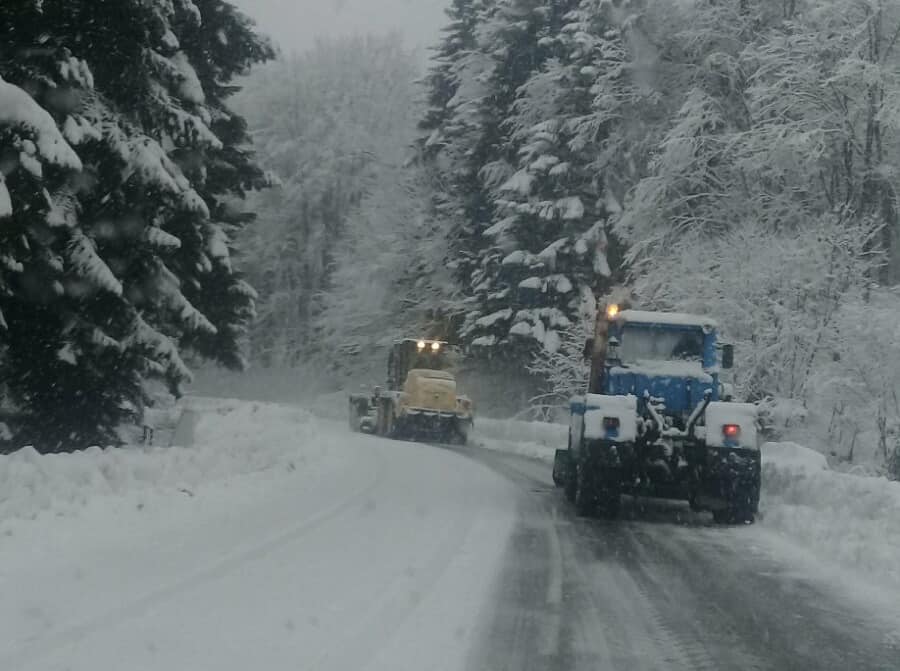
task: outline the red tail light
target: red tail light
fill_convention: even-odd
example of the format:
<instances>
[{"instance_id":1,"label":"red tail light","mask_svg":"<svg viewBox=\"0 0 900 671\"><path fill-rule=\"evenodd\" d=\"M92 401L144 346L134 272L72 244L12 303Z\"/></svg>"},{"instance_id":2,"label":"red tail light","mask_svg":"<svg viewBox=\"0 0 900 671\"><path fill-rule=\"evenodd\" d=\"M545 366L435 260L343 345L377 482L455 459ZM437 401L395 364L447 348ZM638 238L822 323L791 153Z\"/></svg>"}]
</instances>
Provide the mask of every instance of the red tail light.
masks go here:
<instances>
[{"instance_id":1,"label":"red tail light","mask_svg":"<svg viewBox=\"0 0 900 671\"><path fill-rule=\"evenodd\" d=\"M723 426L722 430L724 437L732 439L736 439L740 436L741 430L739 425L733 424L727 424Z\"/></svg>"},{"instance_id":2,"label":"red tail light","mask_svg":"<svg viewBox=\"0 0 900 671\"><path fill-rule=\"evenodd\" d=\"M619 418L615 417L603 417L603 426L605 430L617 430L620 426L620 422Z\"/></svg>"}]
</instances>

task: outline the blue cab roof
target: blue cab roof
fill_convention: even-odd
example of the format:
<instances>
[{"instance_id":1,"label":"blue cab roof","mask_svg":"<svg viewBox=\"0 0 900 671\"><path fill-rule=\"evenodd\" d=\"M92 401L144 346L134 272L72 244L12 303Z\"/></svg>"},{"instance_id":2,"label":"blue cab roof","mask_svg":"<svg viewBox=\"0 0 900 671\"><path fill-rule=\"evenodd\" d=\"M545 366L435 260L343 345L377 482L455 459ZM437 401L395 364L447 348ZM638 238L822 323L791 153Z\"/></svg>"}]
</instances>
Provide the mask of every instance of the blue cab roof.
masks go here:
<instances>
[{"instance_id":1,"label":"blue cab roof","mask_svg":"<svg viewBox=\"0 0 900 671\"><path fill-rule=\"evenodd\" d=\"M689 328L698 328L706 330L713 330L717 328L716 321L708 317L679 313L645 311L635 310L624 310L613 317L612 322L620 324L639 324L647 326Z\"/></svg>"}]
</instances>

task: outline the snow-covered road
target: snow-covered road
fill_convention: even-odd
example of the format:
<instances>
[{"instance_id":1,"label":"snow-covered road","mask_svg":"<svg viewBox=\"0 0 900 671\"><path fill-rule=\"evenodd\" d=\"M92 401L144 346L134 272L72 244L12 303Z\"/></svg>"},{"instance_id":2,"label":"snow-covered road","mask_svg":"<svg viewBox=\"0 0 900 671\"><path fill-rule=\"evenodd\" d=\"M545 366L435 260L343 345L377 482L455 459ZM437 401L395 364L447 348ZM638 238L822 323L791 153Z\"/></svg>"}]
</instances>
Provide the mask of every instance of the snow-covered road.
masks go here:
<instances>
[{"instance_id":1,"label":"snow-covered road","mask_svg":"<svg viewBox=\"0 0 900 671\"><path fill-rule=\"evenodd\" d=\"M0 669L14 671L416 670L479 671L837 669L897 669L900 656L900 611L780 544L765 527L719 528L677 504L626 505L625 519L615 523L577 519L551 484L547 465L495 450L443 448L369 438L293 409L212 403L198 408L181 438L198 444L184 451L118 452L49 459L26 454L0 466L0 486L20 486L0 503Z\"/></svg>"},{"instance_id":2,"label":"snow-covered road","mask_svg":"<svg viewBox=\"0 0 900 671\"><path fill-rule=\"evenodd\" d=\"M107 497L89 504L74 517L42 517L6 526L10 535L0 537L0 631L0 669L7 671L223 671L319 669L347 670L376 669L462 669L478 632L477 624L515 518L514 487L494 472L460 455L414 445L351 436L339 427L320 427L320 440L330 444L327 455L291 469L268 470L202 485L189 494L145 497L145 501Z\"/></svg>"},{"instance_id":3,"label":"snow-covered road","mask_svg":"<svg viewBox=\"0 0 900 671\"><path fill-rule=\"evenodd\" d=\"M896 671L900 666L900 611L861 584L829 572L770 533L764 526L731 528L712 526L708 515L691 513L685 504L625 499L623 519L613 522L577 518L552 484L547 466L518 456L473 449L469 455L516 483L519 494L517 522L504 564L505 570L493 596L493 616L473 654L471 669L498 671L594 669L616 671L742 671L749 670L798 671L831 669Z\"/></svg>"}]
</instances>

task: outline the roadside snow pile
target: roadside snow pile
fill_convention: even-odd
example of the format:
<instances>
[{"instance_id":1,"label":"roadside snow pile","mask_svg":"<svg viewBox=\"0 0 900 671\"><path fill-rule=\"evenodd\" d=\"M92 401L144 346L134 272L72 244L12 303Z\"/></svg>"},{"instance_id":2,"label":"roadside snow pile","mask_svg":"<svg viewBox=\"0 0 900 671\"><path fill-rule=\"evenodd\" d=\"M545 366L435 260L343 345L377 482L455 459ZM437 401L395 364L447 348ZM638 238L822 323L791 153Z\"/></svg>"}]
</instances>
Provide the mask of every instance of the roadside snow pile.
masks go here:
<instances>
[{"instance_id":1,"label":"roadside snow pile","mask_svg":"<svg viewBox=\"0 0 900 671\"><path fill-rule=\"evenodd\" d=\"M762 447L763 461L761 512L763 526L774 530L811 551L820 559L839 564L900 586L900 484L881 477L866 477L830 470L823 454L793 443L767 443Z\"/></svg>"},{"instance_id":2,"label":"roadside snow pile","mask_svg":"<svg viewBox=\"0 0 900 671\"><path fill-rule=\"evenodd\" d=\"M473 445L487 449L496 450L545 461L552 463L556 449L566 448L569 426L561 424L512 420L502 420L480 417L476 417L471 437Z\"/></svg>"},{"instance_id":3,"label":"roadside snow pile","mask_svg":"<svg viewBox=\"0 0 900 671\"><path fill-rule=\"evenodd\" d=\"M475 417L475 432L478 437L514 442L527 442L554 448L565 447L568 434L568 425L543 422L531 422L508 419L501 420L482 417Z\"/></svg>"},{"instance_id":4,"label":"roadside snow pile","mask_svg":"<svg viewBox=\"0 0 900 671\"><path fill-rule=\"evenodd\" d=\"M797 476L801 477L806 474L818 474L823 471L829 471L829 466L824 455L817 451L792 442L766 443L762 446L763 467L771 479L766 479L766 483L780 489L786 486L781 482L786 478L790 480Z\"/></svg>"},{"instance_id":5,"label":"roadside snow pile","mask_svg":"<svg viewBox=\"0 0 900 671\"><path fill-rule=\"evenodd\" d=\"M21 129L30 136L33 141L32 145L44 161L60 167L75 170L81 170L83 166L78 156L59 131L53 117L22 89L0 78L0 127L9 126L16 130Z\"/></svg>"},{"instance_id":6,"label":"roadside snow pile","mask_svg":"<svg viewBox=\"0 0 900 671\"><path fill-rule=\"evenodd\" d=\"M346 424L348 417L348 413L349 393L339 391L326 394L321 394L315 397L308 406L310 411L317 417L324 419L338 421L342 422Z\"/></svg>"},{"instance_id":7,"label":"roadside snow pile","mask_svg":"<svg viewBox=\"0 0 900 671\"><path fill-rule=\"evenodd\" d=\"M762 448L763 465L760 527L774 532L825 562L840 565L900 588L900 484L881 477L870 477L831 470L823 454L795 443L766 443ZM472 445L552 463L555 449L565 447L567 440L567 425L481 418L476 418L472 439Z\"/></svg>"},{"instance_id":8,"label":"roadside snow pile","mask_svg":"<svg viewBox=\"0 0 900 671\"><path fill-rule=\"evenodd\" d=\"M294 470L319 457L324 451L320 441L315 440L318 432L315 419L305 411L287 406L234 402L205 402L192 399L187 408L199 413L194 432L194 446L166 448L91 448L77 453L42 455L29 446L0 459L0 522L15 518L33 519L42 513L65 515L97 498L157 490L165 496L175 492L190 492L206 483L273 469Z\"/></svg>"}]
</instances>

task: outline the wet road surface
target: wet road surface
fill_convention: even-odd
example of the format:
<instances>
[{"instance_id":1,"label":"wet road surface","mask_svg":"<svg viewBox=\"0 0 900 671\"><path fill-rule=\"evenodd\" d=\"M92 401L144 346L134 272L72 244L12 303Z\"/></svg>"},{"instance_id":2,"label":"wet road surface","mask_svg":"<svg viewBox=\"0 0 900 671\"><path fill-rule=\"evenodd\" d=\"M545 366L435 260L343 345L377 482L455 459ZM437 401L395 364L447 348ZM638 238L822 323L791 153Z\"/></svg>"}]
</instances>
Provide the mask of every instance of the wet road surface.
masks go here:
<instances>
[{"instance_id":1,"label":"wet road surface","mask_svg":"<svg viewBox=\"0 0 900 671\"><path fill-rule=\"evenodd\" d=\"M610 671L677 670L900 670L899 622L866 613L856 604L850 604L820 580L808 578L797 567L759 546L755 527L719 527L712 524L709 515L692 513L685 504L626 499L620 521L580 519L551 483L549 466L519 457L477 449L461 449L464 453L515 483L520 493L517 524L508 547L488 622L467 666L473 671L580 670Z\"/></svg>"}]
</instances>

